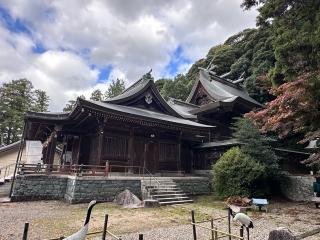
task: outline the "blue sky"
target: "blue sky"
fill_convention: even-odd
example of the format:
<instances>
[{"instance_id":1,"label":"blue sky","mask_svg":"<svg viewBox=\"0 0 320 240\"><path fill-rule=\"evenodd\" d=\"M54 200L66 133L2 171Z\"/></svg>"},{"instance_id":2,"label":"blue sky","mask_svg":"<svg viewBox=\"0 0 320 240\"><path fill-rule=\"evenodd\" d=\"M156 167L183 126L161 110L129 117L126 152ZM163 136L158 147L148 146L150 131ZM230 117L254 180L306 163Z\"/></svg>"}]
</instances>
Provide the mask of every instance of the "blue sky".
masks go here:
<instances>
[{"instance_id":1,"label":"blue sky","mask_svg":"<svg viewBox=\"0 0 320 240\"><path fill-rule=\"evenodd\" d=\"M55 0L49 1L35 0L31 1L4 0L0 2L0 67L0 83L19 78L27 78L32 81L33 85L46 91L51 99L50 110L61 110L68 100L82 94L89 96L92 91L96 89L106 90L111 80L117 78L123 78L126 84L131 84L152 68L155 79L162 78L172 78L179 73L185 73L194 61L205 56L209 48L224 41L228 36L249 27L255 27L256 10L244 11L240 8L241 0L182 0L170 1L164 0L152 1L130 0L97 0L79 1L75 0L61 1Z\"/></svg>"}]
</instances>

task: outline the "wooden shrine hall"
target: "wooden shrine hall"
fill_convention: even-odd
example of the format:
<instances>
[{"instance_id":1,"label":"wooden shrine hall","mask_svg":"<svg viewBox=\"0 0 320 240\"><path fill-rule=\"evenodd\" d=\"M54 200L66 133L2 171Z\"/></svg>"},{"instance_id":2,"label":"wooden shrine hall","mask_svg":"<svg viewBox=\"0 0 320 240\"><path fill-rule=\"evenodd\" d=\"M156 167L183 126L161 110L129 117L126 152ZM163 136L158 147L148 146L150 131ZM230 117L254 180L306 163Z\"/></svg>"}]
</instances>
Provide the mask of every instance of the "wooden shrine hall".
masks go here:
<instances>
[{"instance_id":1,"label":"wooden shrine hall","mask_svg":"<svg viewBox=\"0 0 320 240\"><path fill-rule=\"evenodd\" d=\"M73 111L66 113L48 113L26 112L24 140L40 140L43 144L43 164L57 164L61 166L83 165L92 166L103 166L107 163L112 166L116 166L118 171L128 171L135 173L139 167L145 169L152 173L165 172L178 172L193 173L193 169L206 169L212 165L212 157L217 150L208 147L212 143L222 140L230 139L229 124L233 116L237 116L261 105L250 97L242 87L227 80L220 78L205 70L200 70L199 76L186 102L174 99L167 101L161 96L154 83L150 78L143 78L139 80L116 97L102 101L94 101L78 98ZM60 162L54 162L54 154L57 147L61 150ZM205 157L204 152L208 153ZM220 144L212 144L216 146Z\"/></svg>"}]
</instances>

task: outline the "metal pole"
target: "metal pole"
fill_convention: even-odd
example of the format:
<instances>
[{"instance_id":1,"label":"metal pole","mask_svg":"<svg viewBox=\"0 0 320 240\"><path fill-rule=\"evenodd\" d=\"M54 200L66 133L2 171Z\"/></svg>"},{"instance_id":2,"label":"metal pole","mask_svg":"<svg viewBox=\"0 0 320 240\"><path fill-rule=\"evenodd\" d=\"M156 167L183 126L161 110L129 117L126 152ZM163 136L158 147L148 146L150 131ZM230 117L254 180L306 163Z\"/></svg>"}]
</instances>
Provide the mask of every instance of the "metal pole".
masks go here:
<instances>
[{"instance_id":1,"label":"metal pole","mask_svg":"<svg viewBox=\"0 0 320 240\"><path fill-rule=\"evenodd\" d=\"M21 159L21 157L23 149L25 135L26 127L26 122L24 122L23 132L21 142L20 141L19 151L17 157L14 171L13 176L13 177L10 189L9 197L13 196L12 195L13 187L15 180L16 173L17 169L17 167Z\"/></svg>"},{"instance_id":2,"label":"metal pole","mask_svg":"<svg viewBox=\"0 0 320 240\"><path fill-rule=\"evenodd\" d=\"M231 211L232 211L229 207L228 209L228 233L231 234ZM229 240L231 240L231 236L229 236Z\"/></svg>"},{"instance_id":3,"label":"metal pole","mask_svg":"<svg viewBox=\"0 0 320 240\"><path fill-rule=\"evenodd\" d=\"M143 240L143 234L139 234L139 240Z\"/></svg>"},{"instance_id":4,"label":"metal pole","mask_svg":"<svg viewBox=\"0 0 320 240\"><path fill-rule=\"evenodd\" d=\"M23 236L22 240L27 240L28 231L29 227L29 223L27 221L24 226L24 229Z\"/></svg>"},{"instance_id":5,"label":"metal pole","mask_svg":"<svg viewBox=\"0 0 320 240\"><path fill-rule=\"evenodd\" d=\"M106 214L105 217L104 225L103 229L102 240L105 240L106 238L107 230L108 218L108 214Z\"/></svg>"},{"instance_id":6,"label":"metal pole","mask_svg":"<svg viewBox=\"0 0 320 240\"><path fill-rule=\"evenodd\" d=\"M195 214L193 209L191 212L192 219L193 231L193 239L196 240L197 240L196 228L195 223Z\"/></svg>"}]
</instances>

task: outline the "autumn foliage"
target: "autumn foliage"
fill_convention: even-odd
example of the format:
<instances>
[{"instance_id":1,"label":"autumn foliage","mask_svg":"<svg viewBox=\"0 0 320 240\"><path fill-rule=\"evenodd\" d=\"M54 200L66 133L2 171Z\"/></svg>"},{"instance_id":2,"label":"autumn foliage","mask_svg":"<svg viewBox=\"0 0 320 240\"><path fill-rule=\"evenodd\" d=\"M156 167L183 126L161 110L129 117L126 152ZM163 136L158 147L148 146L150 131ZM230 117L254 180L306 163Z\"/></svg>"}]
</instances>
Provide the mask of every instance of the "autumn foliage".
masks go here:
<instances>
[{"instance_id":1,"label":"autumn foliage","mask_svg":"<svg viewBox=\"0 0 320 240\"><path fill-rule=\"evenodd\" d=\"M251 112L245 115L248 118L255 122L262 132L276 132L281 139L297 133L302 133L306 135L306 139L310 140L310 136L314 137L320 128L320 71L309 73L307 73L300 76L294 81L283 84L277 88L270 89L271 94L275 95L276 99L268 103L263 110L256 112Z\"/></svg>"}]
</instances>

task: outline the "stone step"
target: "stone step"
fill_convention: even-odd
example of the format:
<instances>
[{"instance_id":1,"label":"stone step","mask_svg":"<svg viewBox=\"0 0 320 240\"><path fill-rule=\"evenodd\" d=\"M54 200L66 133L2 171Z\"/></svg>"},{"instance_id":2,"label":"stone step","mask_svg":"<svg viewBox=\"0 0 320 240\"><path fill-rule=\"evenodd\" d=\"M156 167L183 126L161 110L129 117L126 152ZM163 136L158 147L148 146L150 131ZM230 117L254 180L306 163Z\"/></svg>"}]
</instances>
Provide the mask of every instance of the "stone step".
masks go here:
<instances>
[{"instance_id":1,"label":"stone step","mask_svg":"<svg viewBox=\"0 0 320 240\"><path fill-rule=\"evenodd\" d=\"M151 195L154 197L158 199L163 198L179 197L183 197L188 196L184 193L178 193L174 194L157 194Z\"/></svg>"},{"instance_id":2,"label":"stone step","mask_svg":"<svg viewBox=\"0 0 320 240\"><path fill-rule=\"evenodd\" d=\"M181 190L173 190L169 191L169 190L167 191L155 191L151 193L151 195L155 195L168 194L181 194L184 192Z\"/></svg>"},{"instance_id":3,"label":"stone step","mask_svg":"<svg viewBox=\"0 0 320 240\"><path fill-rule=\"evenodd\" d=\"M163 202L174 201L186 200L190 200L190 198L186 196L184 197L173 197L163 198L159 198L157 199L159 203Z\"/></svg>"},{"instance_id":4,"label":"stone step","mask_svg":"<svg viewBox=\"0 0 320 240\"><path fill-rule=\"evenodd\" d=\"M169 205L182 204L189 203L193 203L193 200L189 199L190 200L176 200L172 201L160 202L161 207L162 206L165 205Z\"/></svg>"}]
</instances>

